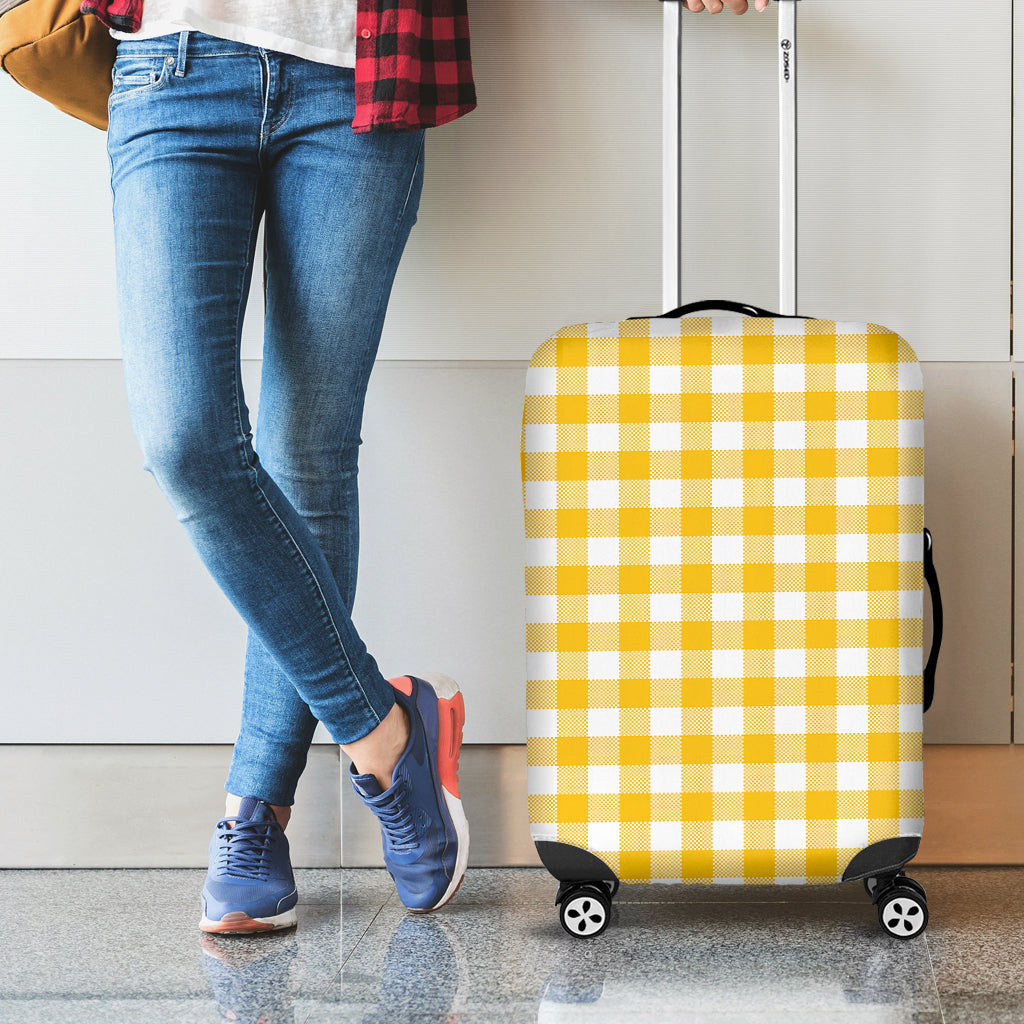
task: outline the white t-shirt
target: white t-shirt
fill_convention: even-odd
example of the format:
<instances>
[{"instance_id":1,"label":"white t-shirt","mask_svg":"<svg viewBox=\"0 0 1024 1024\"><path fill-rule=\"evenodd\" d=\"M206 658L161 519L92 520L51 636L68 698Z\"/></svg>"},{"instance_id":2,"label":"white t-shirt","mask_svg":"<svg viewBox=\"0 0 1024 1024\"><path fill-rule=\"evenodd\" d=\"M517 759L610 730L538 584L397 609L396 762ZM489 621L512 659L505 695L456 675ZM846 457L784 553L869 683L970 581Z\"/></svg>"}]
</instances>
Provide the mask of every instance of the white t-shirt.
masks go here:
<instances>
[{"instance_id":1,"label":"white t-shirt","mask_svg":"<svg viewBox=\"0 0 1024 1024\"><path fill-rule=\"evenodd\" d=\"M357 0L145 0L139 33L130 33L109 29L111 36L117 39L147 39L187 29L295 55L318 62L349 68L355 68L355 29Z\"/></svg>"}]
</instances>

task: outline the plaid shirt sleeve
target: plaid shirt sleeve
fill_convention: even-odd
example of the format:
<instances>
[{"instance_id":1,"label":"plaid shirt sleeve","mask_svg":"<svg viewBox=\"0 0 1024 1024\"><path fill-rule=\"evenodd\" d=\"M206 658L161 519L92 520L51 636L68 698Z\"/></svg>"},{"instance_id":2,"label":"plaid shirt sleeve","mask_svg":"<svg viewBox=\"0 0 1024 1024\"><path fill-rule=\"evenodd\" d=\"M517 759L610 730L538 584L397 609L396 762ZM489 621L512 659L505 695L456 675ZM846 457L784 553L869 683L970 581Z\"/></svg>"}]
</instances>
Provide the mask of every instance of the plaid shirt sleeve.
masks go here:
<instances>
[{"instance_id":1,"label":"plaid shirt sleeve","mask_svg":"<svg viewBox=\"0 0 1024 1024\"><path fill-rule=\"evenodd\" d=\"M411 131L445 124L473 110L477 104L471 63L467 0L357 0L355 88L356 108L351 130L356 133L376 131ZM81 13L94 14L105 26L121 31L138 32L141 24L143 0L84 0L80 6Z\"/></svg>"},{"instance_id":2,"label":"plaid shirt sleeve","mask_svg":"<svg viewBox=\"0 0 1024 1024\"><path fill-rule=\"evenodd\" d=\"M473 110L477 104L471 64L467 0L358 0L356 29L355 112L352 129L356 134L372 131L411 131L445 124Z\"/></svg>"},{"instance_id":3,"label":"plaid shirt sleeve","mask_svg":"<svg viewBox=\"0 0 1024 1024\"><path fill-rule=\"evenodd\" d=\"M133 32L139 31L142 17L143 0L85 0L80 6L81 13L95 15L103 25L118 31Z\"/></svg>"}]
</instances>

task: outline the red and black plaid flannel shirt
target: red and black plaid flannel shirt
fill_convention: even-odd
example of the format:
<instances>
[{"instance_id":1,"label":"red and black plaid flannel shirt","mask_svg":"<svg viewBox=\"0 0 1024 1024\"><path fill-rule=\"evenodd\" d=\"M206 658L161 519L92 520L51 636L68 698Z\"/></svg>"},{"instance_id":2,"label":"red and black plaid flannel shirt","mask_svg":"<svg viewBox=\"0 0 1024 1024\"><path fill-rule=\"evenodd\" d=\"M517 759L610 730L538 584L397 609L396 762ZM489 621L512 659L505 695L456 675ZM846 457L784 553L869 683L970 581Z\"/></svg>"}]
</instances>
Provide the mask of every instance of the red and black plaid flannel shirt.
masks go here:
<instances>
[{"instance_id":1,"label":"red and black plaid flannel shirt","mask_svg":"<svg viewBox=\"0 0 1024 1024\"><path fill-rule=\"evenodd\" d=\"M356 27L355 114L352 125L353 133L394 130L409 131L445 124L473 110L477 104L471 63L467 0L358 0ZM80 11L96 15L104 25L126 32L138 32L141 23L143 0L84 0Z\"/></svg>"}]
</instances>

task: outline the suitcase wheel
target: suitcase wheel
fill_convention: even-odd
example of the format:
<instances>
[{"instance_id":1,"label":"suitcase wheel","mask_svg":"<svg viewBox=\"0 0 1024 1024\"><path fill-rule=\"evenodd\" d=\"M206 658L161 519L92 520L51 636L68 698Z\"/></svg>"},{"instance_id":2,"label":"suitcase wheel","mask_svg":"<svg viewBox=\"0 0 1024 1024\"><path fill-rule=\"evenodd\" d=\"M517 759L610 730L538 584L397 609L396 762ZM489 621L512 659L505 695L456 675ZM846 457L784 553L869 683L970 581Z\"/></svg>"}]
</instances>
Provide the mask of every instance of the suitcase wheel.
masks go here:
<instances>
[{"instance_id":1,"label":"suitcase wheel","mask_svg":"<svg viewBox=\"0 0 1024 1024\"><path fill-rule=\"evenodd\" d=\"M611 901L604 886L598 883L583 883L569 888L561 900L559 913L562 926L569 934L579 938L592 938L602 933L608 925L610 918Z\"/></svg>"},{"instance_id":2,"label":"suitcase wheel","mask_svg":"<svg viewBox=\"0 0 1024 1024\"><path fill-rule=\"evenodd\" d=\"M907 886L919 892L922 898L926 900L926 892L923 886L917 881L902 874L899 874L890 880L897 884ZM880 881L891 881L886 879L881 880L877 877L864 878L864 889L874 903Z\"/></svg>"},{"instance_id":3,"label":"suitcase wheel","mask_svg":"<svg viewBox=\"0 0 1024 1024\"><path fill-rule=\"evenodd\" d=\"M928 922L928 912L925 892L922 886L914 880L900 875L892 885L884 889L877 901L879 921L884 930L894 937L905 939L913 938L923 932Z\"/></svg>"}]
</instances>

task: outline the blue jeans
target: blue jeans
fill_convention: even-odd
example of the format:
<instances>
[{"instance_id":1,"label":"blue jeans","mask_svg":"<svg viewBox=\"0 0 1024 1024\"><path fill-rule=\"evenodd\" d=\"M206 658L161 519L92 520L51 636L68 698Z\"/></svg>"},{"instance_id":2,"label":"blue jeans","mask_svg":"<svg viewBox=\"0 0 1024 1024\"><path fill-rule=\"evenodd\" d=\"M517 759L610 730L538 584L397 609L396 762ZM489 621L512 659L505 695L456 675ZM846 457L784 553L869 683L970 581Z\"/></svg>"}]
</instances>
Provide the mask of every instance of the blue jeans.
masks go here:
<instances>
[{"instance_id":1,"label":"blue jeans","mask_svg":"<svg viewBox=\"0 0 1024 1024\"><path fill-rule=\"evenodd\" d=\"M248 626L242 721L225 789L290 806L318 719L338 743L351 743L372 731L394 704L392 690L352 624L358 552L357 459L364 399L397 266L416 217L423 178L423 132L352 134L355 71L185 30L150 40L118 40L108 131L121 346L132 427L148 470L175 511L199 557ZM266 319L257 436L255 447L240 374L240 340L260 221L265 213Z\"/></svg>"}]
</instances>

